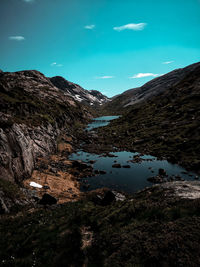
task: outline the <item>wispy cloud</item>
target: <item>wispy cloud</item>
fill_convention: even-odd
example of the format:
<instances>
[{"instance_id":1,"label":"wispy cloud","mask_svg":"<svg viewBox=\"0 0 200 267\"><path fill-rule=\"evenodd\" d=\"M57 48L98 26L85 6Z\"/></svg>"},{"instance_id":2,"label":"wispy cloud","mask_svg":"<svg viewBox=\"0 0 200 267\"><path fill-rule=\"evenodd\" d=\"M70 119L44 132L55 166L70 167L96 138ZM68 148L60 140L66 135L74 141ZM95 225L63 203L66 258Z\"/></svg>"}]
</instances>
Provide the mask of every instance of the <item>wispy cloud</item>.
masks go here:
<instances>
[{"instance_id":1,"label":"wispy cloud","mask_svg":"<svg viewBox=\"0 0 200 267\"><path fill-rule=\"evenodd\" d=\"M26 39L22 36L11 36L10 35L9 40L20 41L22 41Z\"/></svg>"},{"instance_id":2,"label":"wispy cloud","mask_svg":"<svg viewBox=\"0 0 200 267\"><path fill-rule=\"evenodd\" d=\"M111 79L115 77L113 76L99 76L101 77L96 77L96 79Z\"/></svg>"},{"instance_id":3,"label":"wispy cloud","mask_svg":"<svg viewBox=\"0 0 200 267\"><path fill-rule=\"evenodd\" d=\"M133 79L140 78L149 77L156 77L160 76L160 74L148 73L139 73L134 75L128 78Z\"/></svg>"},{"instance_id":4,"label":"wispy cloud","mask_svg":"<svg viewBox=\"0 0 200 267\"><path fill-rule=\"evenodd\" d=\"M95 28L95 25L93 24L91 25L87 25L83 27L86 29L87 29L91 30Z\"/></svg>"},{"instance_id":5,"label":"wispy cloud","mask_svg":"<svg viewBox=\"0 0 200 267\"><path fill-rule=\"evenodd\" d=\"M147 24L148 23L140 23L136 24L134 23L130 23L132 24L128 24L117 27L113 27L113 29L117 31L130 30L139 31L144 29Z\"/></svg>"},{"instance_id":6,"label":"wispy cloud","mask_svg":"<svg viewBox=\"0 0 200 267\"><path fill-rule=\"evenodd\" d=\"M51 63L51 66L62 67L63 65L64 64L59 64L55 62Z\"/></svg>"},{"instance_id":7,"label":"wispy cloud","mask_svg":"<svg viewBox=\"0 0 200 267\"><path fill-rule=\"evenodd\" d=\"M174 62L175 61L167 61L165 62L161 63L163 64L170 64Z\"/></svg>"}]
</instances>

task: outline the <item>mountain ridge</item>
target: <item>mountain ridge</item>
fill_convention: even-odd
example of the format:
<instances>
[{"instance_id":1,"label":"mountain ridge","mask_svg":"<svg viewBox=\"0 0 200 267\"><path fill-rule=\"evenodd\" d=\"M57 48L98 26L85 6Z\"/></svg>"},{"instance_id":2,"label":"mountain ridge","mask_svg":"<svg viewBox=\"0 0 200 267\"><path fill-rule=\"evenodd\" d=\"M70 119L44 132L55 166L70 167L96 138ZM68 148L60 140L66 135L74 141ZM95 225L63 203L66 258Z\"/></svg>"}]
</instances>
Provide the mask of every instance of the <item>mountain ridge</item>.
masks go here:
<instances>
[{"instance_id":1,"label":"mountain ridge","mask_svg":"<svg viewBox=\"0 0 200 267\"><path fill-rule=\"evenodd\" d=\"M105 139L105 142L114 142L114 146L124 149L137 151L165 158L172 162L193 170L197 172L200 172L200 124L200 62L182 69L184 73L179 80L174 83L165 90L161 89L159 93L145 99L132 105L125 109L123 116L113 122L104 129L98 129L98 133ZM153 81L158 81L158 78Z\"/></svg>"},{"instance_id":2,"label":"mountain ridge","mask_svg":"<svg viewBox=\"0 0 200 267\"><path fill-rule=\"evenodd\" d=\"M96 105L102 105L108 101L110 99L98 91L96 90L87 90L81 87L80 85L70 82L64 78L60 76L55 76L50 78L49 78L53 85L60 89L74 98L75 100L91 106Z\"/></svg>"},{"instance_id":3,"label":"mountain ridge","mask_svg":"<svg viewBox=\"0 0 200 267\"><path fill-rule=\"evenodd\" d=\"M81 124L87 123L87 121L93 117L89 109L82 105L71 96L65 95L63 91L53 85L49 79L40 72L31 69L31 71L7 72L2 72L0 76L0 178L19 183L25 178L30 176L34 168L37 158L41 156L45 156L56 151L58 147L58 138L63 135L71 135L77 124L81 128Z\"/></svg>"},{"instance_id":4,"label":"mountain ridge","mask_svg":"<svg viewBox=\"0 0 200 267\"><path fill-rule=\"evenodd\" d=\"M187 66L186 67L173 70L159 77L157 77L151 80L140 87L129 89L125 91L121 94L112 98L110 102L104 104L103 106L104 112L110 112L115 113L126 109L127 108L131 108L132 105L145 101L151 98L160 94L166 90L167 90L172 86L174 86L189 73L199 66L200 62L198 62Z\"/></svg>"}]
</instances>

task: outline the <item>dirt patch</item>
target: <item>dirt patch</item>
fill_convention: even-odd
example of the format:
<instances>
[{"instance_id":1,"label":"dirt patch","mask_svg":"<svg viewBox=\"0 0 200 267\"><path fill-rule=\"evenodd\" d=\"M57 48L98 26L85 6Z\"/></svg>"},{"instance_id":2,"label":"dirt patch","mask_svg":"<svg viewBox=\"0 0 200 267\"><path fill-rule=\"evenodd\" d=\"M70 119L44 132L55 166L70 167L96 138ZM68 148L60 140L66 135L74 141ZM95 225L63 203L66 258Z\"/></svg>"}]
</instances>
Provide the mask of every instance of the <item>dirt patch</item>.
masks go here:
<instances>
[{"instance_id":1,"label":"dirt patch","mask_svg":"<svg viewBox=\"0 0 200 267\"><path fill-rule=\"evenodd\" d=\"M25 186L30 189L34 189L30 186L30 182L34 182L42 186L42 188L34 188L37 192L39 197L42 197L43 194L46 193L50 194L58 200L58 203L62 203L70 201L79 199L81 193L79 189L79 184L75 179L72 174L65 172L60 171L55 175L48 173L42 172L35 170L32 175L30 179L26 180L24 183Z\"/></svg>"},{"instance_id":2,"label":"dirt patch","mask_svg":"<svg viewBox=\"0 0 200 267\"><path fill-rule=\"evenodd\" d=\"M33 172L32 176L28 179L24 181L24 186L29 189L37 191L38 198L41 198L44 193L48 193L57 199L59 204L70 201L74 201L79 199L82 193L80 191L80 185L72 167L72 161L65 158L58 154L56 155L52 155L48 158L43 159L43 158L38 159L36 168ZM36 187L29 185L34 182Z\"/></svg>"},{"instance_id":3,"label":"dirt patch","mask_svg":"<svg viewBox=\"0 0 200 267\"><path fill-rule=\"evenodd\" d=\"M59 143L58 146L58 151L61 152L65 151L66 152L72 153L72 149L73 151L72 146L72 145L68 143L62 142L63 143Z\"/></svg>"}]
</instances>

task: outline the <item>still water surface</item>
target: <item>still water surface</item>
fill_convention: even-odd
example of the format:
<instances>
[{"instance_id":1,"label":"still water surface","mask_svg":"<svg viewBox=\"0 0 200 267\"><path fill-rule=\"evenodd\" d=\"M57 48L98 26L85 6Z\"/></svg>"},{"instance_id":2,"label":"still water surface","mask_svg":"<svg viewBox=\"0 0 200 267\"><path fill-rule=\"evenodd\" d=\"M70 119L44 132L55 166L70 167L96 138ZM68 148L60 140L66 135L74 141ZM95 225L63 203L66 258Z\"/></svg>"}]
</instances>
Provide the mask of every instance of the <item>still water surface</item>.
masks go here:
<instances>
[{"instance_id":1,"label":"still water surface","mask_svg":"<svg viewBox=\"0 0 200 267\"><path fill-rule=\"evenodd\" d=\"M185 169L175 164L171 164L166 160L159 160L155 157L149 155L145 155L141 157L144 161L137 163L130 162L137 153L129 152L128 151L114 152L110 153L116 157L110 157L94 154L89 153L82 151L78 151L80 152L75 153L70 156L70 159L75 160L81 160L87 163L92 160L96 162L93 165L94 170L102 170L106 171L106 174L96 176L83 179L90 185L87 190L93 190L99 188L105 187L116 190L123 191L129 193L133 193L139 190L143 189L147 186L153 185L147 181L147 178L157 175L160 167L165 170L169 176L175 175L174 176L178 175L187 180L194 180L195 174L190 172L191 173L186 173ZM97 118L90 124L88 126L87 130L91 130L95 128L104 126L109 124L110 120L118 118L120 116L107 116ZM130 168L113 168L112 165L117 163L124 165L130 165ZM87 189L81 188L84 191Z\"/></svg>"}]
</instances>

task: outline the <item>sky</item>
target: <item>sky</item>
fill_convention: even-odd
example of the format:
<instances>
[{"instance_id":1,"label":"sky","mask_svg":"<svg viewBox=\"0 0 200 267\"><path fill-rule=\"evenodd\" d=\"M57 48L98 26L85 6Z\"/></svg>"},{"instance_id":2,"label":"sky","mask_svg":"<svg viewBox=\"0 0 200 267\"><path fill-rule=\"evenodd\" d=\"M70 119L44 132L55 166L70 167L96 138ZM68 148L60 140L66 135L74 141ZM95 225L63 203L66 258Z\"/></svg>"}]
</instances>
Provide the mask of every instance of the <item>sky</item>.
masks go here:
<instances>
[{"instance_id":1,"label":"sky","mask_svg":"<svg viewBox=\"0 0 200 267\"><path fill-rule=\"evenodd\" d=\"M128 89L140 86L152 79L175 69L184 67L190 64L200 61L200 0L89 0L0 0L0 69L12 72L22 70L35 69L50 77L59 75L70 81L74 82L89 90L98 90L110 97L118 94Z\"/></svg>"}]
</instances>

